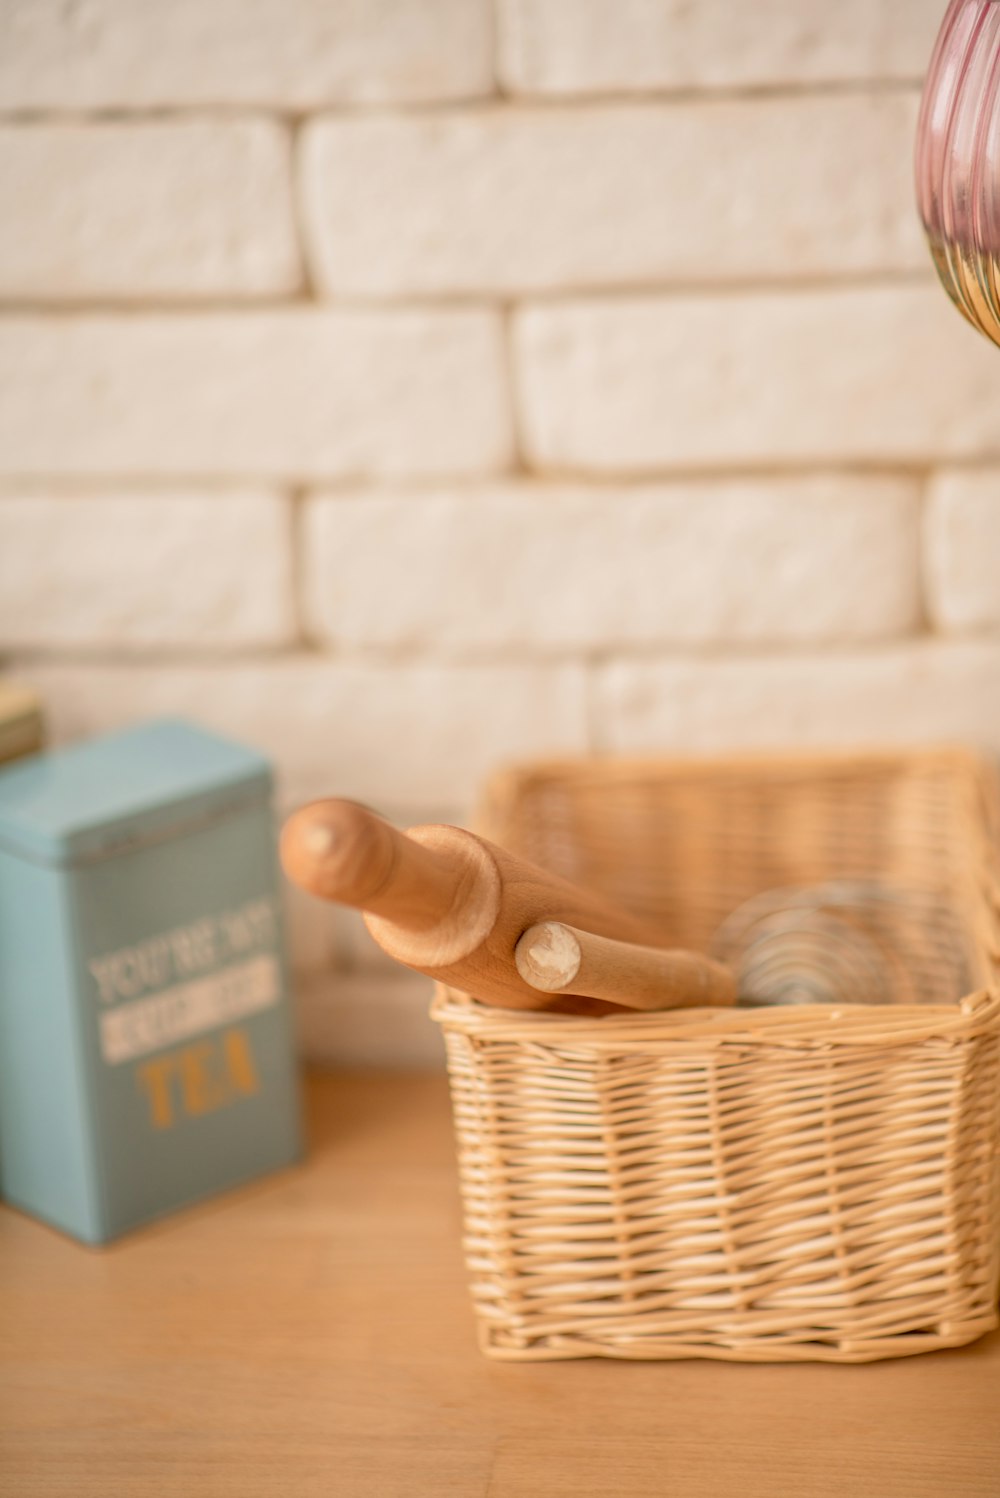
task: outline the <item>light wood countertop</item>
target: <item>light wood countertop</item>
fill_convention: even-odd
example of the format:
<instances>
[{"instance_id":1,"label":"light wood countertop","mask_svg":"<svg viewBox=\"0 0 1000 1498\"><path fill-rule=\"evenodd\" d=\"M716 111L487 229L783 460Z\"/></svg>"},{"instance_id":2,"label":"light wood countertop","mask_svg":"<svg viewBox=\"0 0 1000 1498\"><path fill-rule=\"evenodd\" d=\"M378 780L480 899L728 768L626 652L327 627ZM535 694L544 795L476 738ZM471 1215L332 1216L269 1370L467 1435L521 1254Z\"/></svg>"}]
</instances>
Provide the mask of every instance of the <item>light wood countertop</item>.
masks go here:
<instances>
[{"instance_id":1,"label":"light wood countertop","mask_svg":"<svg viewBox=\"0 0 1000 1498\"><path fill-rule=\"evenodd\" d=\"M500 1365L478 1353L460 1249L460 1219L446 1083L441 1076L313 1076L307 1094L312 1151L307 1164L169 1219L100 1252L83 1248L7 1209L0 1210L0 1492L13 1498L180 1494L182 1498L356 1498L467 1495L471 1498L715 1498L996 1498L1000 1491L1000 1334L961 1350L863 1366L589 1362Z\"/></svg>"}]
</instances>

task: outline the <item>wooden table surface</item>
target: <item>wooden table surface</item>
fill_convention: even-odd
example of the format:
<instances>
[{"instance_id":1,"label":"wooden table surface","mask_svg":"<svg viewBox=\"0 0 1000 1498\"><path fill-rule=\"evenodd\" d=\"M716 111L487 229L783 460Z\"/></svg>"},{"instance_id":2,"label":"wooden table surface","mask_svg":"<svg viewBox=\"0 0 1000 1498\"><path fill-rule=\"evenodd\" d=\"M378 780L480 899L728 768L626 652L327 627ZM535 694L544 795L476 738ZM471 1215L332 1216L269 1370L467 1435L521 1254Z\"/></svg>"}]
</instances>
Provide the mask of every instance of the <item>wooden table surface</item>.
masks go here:
<instances>
[{"instance_id":1,"label":"wooden table surface","mask_svg":"<svg viewBox=\"0 0 1000 1498\"><path fill-rule=\"evenodd\" d=\"M87 1250L5 1208L0 1217L0 1491L15 1496L87 1495L338 1498L453 1494L480 1498L608 1498L612 1495L749 1498L913 1498L1000 1494L1000 1338L996 1334L966 1349L859 1367L727 1365L708 1362L493 1364L478 1353L460 1253L460 1223L446 1087L443 1077L321 1076L308 1084L311 1155L306 1165L156 1225L104 1251Z\"/></svg>"}]
</instances>

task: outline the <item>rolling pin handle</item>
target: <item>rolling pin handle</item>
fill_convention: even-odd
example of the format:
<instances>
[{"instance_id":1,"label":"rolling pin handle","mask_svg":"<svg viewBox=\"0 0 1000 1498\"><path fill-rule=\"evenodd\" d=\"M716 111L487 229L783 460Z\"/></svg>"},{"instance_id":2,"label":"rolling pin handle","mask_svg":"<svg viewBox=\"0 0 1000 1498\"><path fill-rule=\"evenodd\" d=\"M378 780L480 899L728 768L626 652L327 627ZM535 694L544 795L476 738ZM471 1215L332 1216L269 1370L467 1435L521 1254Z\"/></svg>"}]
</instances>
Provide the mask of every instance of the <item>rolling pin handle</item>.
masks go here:
<instances>
[{"instance_id":1,"label":"rolling pin handle","mask_svg":"<svg viewBox=\"0 0 1000 1498\"><path fill-rule=\"evenodd\" d=\"M515 948L515 962L522 980L542 992L578 995L644 1011L663 1009L735 1004L737 993L736 980L729 969L697 952L659 949L601 937L554 920L536 924L522 934Z\"/></svg>"},{"instance_id":2,"label":"rolling pin handle","mask_svg":"<svg viewBox=\"0 0 1000 1498\"><path fill-rule=\"evenodd\" d=\"M292 880L318 897L352 906L392 921L399 927L419 931L430 930L448 917L461 895L466 877L464 868L439 851L425 847L362 806L344 799L329 799L312 802L289 816L281 835L281 861Z\"/></svg>"}]
</instances>

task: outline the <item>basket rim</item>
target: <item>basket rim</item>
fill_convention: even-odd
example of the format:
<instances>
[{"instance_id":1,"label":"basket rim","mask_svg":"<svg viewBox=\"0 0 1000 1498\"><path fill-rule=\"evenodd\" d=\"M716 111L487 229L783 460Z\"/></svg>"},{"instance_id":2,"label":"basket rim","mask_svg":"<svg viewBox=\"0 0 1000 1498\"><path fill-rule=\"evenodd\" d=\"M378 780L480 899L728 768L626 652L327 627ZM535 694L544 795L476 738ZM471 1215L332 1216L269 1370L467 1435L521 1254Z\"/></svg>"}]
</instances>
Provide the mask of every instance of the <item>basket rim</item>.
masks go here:
<instances>
[{"instance_id":1,"label":"basket rim","mask_svg":"<svg viewBox=\"0 0 1000 1498\"><path fill-rule=\"evenodd\" d=\"M799 771L805 776L814 775L818 769L853 771L870 767L887 768L939 764L966 771L997 773L998 757L986 747L944 739L920 745L891 744L775 750L764 748L683 754L592 752L552 755L514 760L494 771L483 784L487 791L495 785L558 774L598 771L611 777L638 771L660 775L714 775L722 771L773 771L783 775Z\"/></svg>"},{"instance_id":2,"label":"basket rim","mask_svg":"<svg viewBox=\"0 0 1000 1498\"><path fill-rule=\"evenodd\" d=\"M624 1052L636 1049L710 1047L738 1045L821 1052L844 1047L886 1050L932 1041L955 1042L1000 1029L1000 986L981 988L950 1005L779 1005L757 1008L685 1009L586 1016L541 1011L504 1009L438 984L429 1013L445 1032L450 1030L487 1042L515 1042L554 1049L577 1046L590 1050Z\"/></svg>"}]
</instances>

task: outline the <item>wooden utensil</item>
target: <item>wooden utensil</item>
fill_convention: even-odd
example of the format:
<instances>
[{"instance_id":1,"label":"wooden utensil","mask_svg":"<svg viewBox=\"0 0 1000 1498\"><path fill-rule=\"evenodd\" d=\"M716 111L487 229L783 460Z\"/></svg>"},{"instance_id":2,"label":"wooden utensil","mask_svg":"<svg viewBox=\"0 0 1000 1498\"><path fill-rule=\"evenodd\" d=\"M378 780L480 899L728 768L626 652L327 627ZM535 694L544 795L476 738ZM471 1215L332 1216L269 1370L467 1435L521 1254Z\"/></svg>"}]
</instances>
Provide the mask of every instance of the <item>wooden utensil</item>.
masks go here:
<instances>
[{"instance_id":1,"label":"wooden utensil","mask_svg":"<svg viewBox=\"0 0 1000 1498\"><path fill-rule=\"evenodd\" d=\"M547 921L527 929L515 947L515 963L523 980L545 993L576 994L610 1001L642 1011L681 1007L732 1006L737 1000L737 983L729 968L700 954L680 949L663 949L605 938L555 921Z\"/></svg>"},{"instance_id":2,"label":"wooden utensil","mask_svg":"<svg viewBox=\"0 0 1000 1498\"><path fill-rule=\"evenodd\" d=\"M543 921L562 921L578 931L647 948L656 945L657 933L628 912L464 830L444 825L419 826L402 833L367 809L349 801L333 799L311 803L288 818L282 834L282 860L290 878L312 893L363 910L370 934L389 955L405 965L500 1006L523 1009L556 1008L596 1011L575 993L564 999L524 980L515 959L515 947L525 931ZM653 1007L648 980L637 1007ZM627 1004L626 992L614 988L614 1003ZM669 993L680 993L677 974Z\"/></svg>"}]
</instances>

